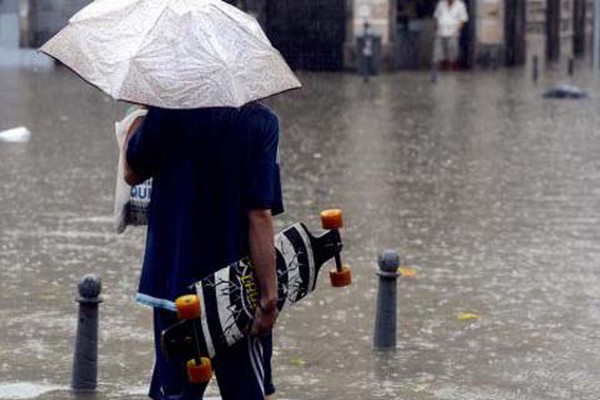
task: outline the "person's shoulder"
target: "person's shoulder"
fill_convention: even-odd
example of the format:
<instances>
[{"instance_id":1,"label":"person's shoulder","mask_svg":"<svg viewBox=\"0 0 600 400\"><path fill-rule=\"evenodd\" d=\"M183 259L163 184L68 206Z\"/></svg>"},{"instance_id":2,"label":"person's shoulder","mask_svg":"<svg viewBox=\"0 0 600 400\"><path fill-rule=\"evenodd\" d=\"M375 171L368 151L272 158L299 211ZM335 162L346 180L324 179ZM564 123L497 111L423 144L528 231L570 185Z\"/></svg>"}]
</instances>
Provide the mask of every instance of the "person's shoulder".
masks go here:
<instances>
[{"instance_id":1,"label":"person's shoulder","mask_svg":"<svg viewBox=\"0 0 600 400\"><path fill-rule=\"evenodd\" d=\"M254 101L249 103L242 106L241 111L247 118L251 118L269 120L273 121L278 119L277 114L266 105L258 101Z\"/></svg>"},{"instance_id":2,"label":"person's shoulder","mask_svg":"<svg viewBox=\"0 0 600 400\"><path fill-rule=\"evenodd\" d=\"M162 120L160 121L165 120L171 118L173 114L177 112L178 110L173 109L169 109L152 106L150 106L146 109L148 109L147 118L149 118L155 121Z\"/></svg>"},{"instance_id":3,"label":"person's shoulder","mask_svg":"<svg viewBox=\"0 0 600 400\"><path fill-rule=\"evenodd\" d=\"M245 125L253 128L252 130L263 132L268 131L278 131L279 121L277 114L267 106L259 102L252 102L243 106L240 110L240 122Z\"/></svg>"}]
</instances>

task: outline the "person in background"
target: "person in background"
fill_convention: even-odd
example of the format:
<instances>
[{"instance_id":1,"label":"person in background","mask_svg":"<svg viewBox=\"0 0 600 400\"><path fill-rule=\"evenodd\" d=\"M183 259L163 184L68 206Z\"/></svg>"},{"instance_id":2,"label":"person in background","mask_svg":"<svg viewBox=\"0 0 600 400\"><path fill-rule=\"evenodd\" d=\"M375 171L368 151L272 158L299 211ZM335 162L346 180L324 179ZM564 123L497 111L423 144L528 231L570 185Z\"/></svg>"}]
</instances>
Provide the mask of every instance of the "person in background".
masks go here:
<instances>
[{"instance_id":1,"label":"person in background","mask_svg":"<svg viewBox=\"0 0 600 400\"><path fill-rule=\"evenodd\" d=\"M373 56L374 54L374 34L370 28L370 25L368 21L365 21L363 29L363 39L362 54L363 66L362 64L363 80L364 82L368 82L369 78L374 72Z\"/></svg>"},{"instance_id":2,"label":"person in background","mask_svg":"<svg viewBox=\"0 0 600 400\"><path fill-rule=\"evenodd\" d=\"M434 14L434 18L436 21L436 35L434 45L433 59L434 67L438 67L443 70L451 69L458 70L459 40L461 31L464 25L468 20L468 16L465 4L462 0L440 0L437 4Z\"/></svg>"}]
</instances>

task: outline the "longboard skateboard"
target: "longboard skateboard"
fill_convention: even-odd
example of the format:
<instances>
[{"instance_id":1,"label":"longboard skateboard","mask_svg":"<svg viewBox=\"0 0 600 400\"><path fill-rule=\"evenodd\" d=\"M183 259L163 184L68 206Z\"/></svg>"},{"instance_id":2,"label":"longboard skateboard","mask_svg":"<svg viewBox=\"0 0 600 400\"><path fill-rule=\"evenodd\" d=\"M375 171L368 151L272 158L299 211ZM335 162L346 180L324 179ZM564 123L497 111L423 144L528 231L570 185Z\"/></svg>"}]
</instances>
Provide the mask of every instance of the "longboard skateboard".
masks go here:
<instances>
[{"instance_id":1,"label":"longboard skateboard","mask_svg":"<svg viewBox=\"0 0 600 400\"><path fill-rule=\"evenodd\" d=\"M164 330L161 337L163 353L168 357L176 356L189 360L187 366L189 379L193 382L205 382L211 379L212 373L210 359L247 336L250 330L259 298L258 285L254 278L253 267L248 256L210 275L193 285L195 294L180 297L176 301L179 322ZM290 305L300 301L315 289L318 274L322 266L331 259L335 259L336 268L330 271L331 284L336 287L342 287L351 284L351 276L350 269L341 263L342 244L339 229L343 225L341 210L326 210L321 213L322 227L328 231L319 236L313 236L304 224L296 223L275 236L278 297L277 307L280 313Z\"/></svg>"}]
</instances>

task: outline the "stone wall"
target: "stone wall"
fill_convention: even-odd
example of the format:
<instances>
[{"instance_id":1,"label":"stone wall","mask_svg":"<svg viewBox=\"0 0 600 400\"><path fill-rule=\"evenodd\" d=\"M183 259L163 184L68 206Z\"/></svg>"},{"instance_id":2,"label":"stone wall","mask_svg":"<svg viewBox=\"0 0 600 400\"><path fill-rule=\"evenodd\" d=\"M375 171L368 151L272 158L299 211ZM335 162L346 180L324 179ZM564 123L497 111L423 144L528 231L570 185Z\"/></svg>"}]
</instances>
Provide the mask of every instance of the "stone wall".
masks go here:
<instances>
[{"instance_id":1,"label":"stone wall","mask_svg":"<svg viewBox=\"0 0 600 400\"><path fill-rule=\"evenodd\" d=\"M484 67L495 67L502 63L504 50L505 32L504 20L505 18L504 1L498 0L478 0L475 8L477 12L469 17L475 19L476 39L476 43L475 47L476 51L475 59L477 64Z\"/></svg>"},{"instance_id":2,"label":"stone wall","mask_svg":"<svg viewBox=\"0 0 600 400\"><path fill-rule=\"evenodd\" d=\"M504 41L504 2L500 0L479 0L477 4L477 14L470 17L477 19L476 23L477 39L478 44L491 45L501 45Z\"/></svg>"},{"instance_id":3,"label":"stone wall","mask_svg":"<svg viewBox=\"0 0 600 400\"><path fill-rule=\"evenodd\" d=\"M548 51L547 46L551 45L547 42L547 17L546 13L548 4L546 0L528 0L527 5L527 24L526 33L528 53L529 58L535 55L539 56L540 60L544 60ZM574 0L560 0L558 9L560 13L558 20L558 35L560 44L557 59L565 59L574 56ZM593 20L591 9L593 5L592 1L588 1L586 7L587 29L590 34L591 32Z\"/></svg>"}]
</instances>

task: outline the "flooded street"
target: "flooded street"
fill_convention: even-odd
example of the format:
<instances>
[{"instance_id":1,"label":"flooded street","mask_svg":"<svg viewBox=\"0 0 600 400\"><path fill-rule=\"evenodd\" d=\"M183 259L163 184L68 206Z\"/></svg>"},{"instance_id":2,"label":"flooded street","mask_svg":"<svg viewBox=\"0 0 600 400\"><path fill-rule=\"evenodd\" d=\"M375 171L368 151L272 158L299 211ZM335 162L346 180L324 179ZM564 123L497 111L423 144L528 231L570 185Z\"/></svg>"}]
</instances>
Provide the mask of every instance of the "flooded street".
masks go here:
<instances>
[{"instance_id":1,"label":"flooded street","mask_svg":"<svg viewBox=\"0 0 600 400\"><path fill-rule=\"evenodd\" d=\"M567 399L596 400L600 391L600 268L600 125L598 81L581 65L574 80L558 72L545 74L536 87L525 69L442 74L434 85L425 71L379 76L368 84L351 74L299 74L305 88L268 101L281 118L281 162L286 213L277 219L278 229L301 219L318 232L320 210L336 206L345 210L344 259L353 269L354 284L346 289L330 288L326 271L322 271L316 292L280 318L275 334L274 377L280 399L531 400ZM131 227L122 235L115 235L112 214L117 157L113 126L127 106L114 102L63 69L47 73L0 70L0 130L25 125L32 133L30 142L0 144L0 398L75 399L69 392L77 312L77 282L85 273L96 272L103 278L103 302L101 306L98 393L82 397L95 400L144 399L153 362L150 311L134 303L144 246L145 230ZM395 351L373 352L373 331L378 278L375 274L377 254L386 247L398 251L417 276L398 279L398 346ZM543 88L564 81L587 89L592 98L583 101L542 99ZM213 380L207 396L219 396Z\"/></svg>"}]
</instances>

